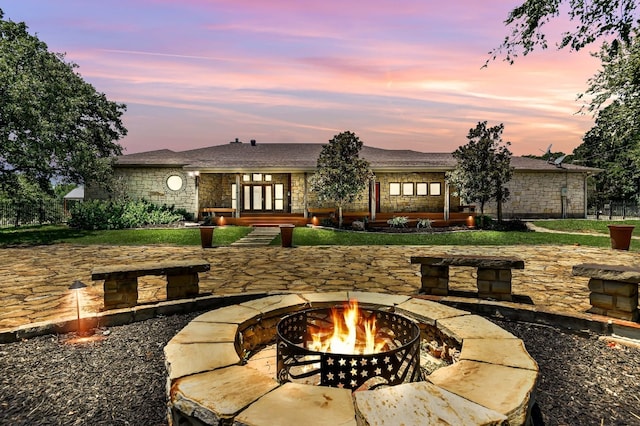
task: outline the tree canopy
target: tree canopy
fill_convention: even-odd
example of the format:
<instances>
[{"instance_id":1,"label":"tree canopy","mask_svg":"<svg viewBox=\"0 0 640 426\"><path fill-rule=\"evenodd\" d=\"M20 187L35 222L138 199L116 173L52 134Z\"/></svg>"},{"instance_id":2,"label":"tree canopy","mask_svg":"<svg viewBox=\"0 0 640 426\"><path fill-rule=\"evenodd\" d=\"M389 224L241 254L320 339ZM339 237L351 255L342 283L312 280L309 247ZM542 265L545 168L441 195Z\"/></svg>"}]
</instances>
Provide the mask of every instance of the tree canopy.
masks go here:
<instances>
[{"instance_id":1,"label":"tree canopy","mask_svg":"<svg viewBox=\"0 0 640 426\"><path fill-rule=\"evenodd\" d=\"M99 93L76 72L77 64L66 62L63 54L49 52L47 45L35 36L28 33L26 24L4 19L4 14L0 9L0 186L10 198L13 190L19 186L19 176L27 182L36 185L44 191L50 192L52 180L82 183L95 181L106 183L111 175L111 166L114 156L122 154L122 147L116 142L127 133L120 118L126 109L125 105L109 101L103 93Z\"/></svg>"},{"instance_id":2,"label":"tree canopy","mask_svg":"<svg viewBox=\"0 0 640 426\"><path fill-rule=\"evenodd\" d=\"M590 98L588 110L596 116L595 124L584 136L583 143L574 150L575 160L584 165L604 169L595 178L595 200L598 204L611 201L626 201L640 198L640 40L636 31L630 44L622 46L614 53L606 42L597 55L601 60L602 67L594 77L590 79L586 95Z\"/></svg>"},{"instance_id":3,"label":"tree canopy","mask_svg":"<svg viewBox=\"0 0 640 426\"><path fill-rule=\"evenodd\" d=\"M640 134L637 127L634 132L620 125L621 121L620 116L627 114L627 107L621 102L616 100L601 110L598 115L595 126L587 132L583 139L583 143L574 150L574 162L579 162L584 165L604 169L601 173L595 175L595 200L598 204L611 201L624 201L633 199L637 201L640 196Z\"/></svg>"},{"instance_id":4,"label":"tree canopy","mask_svg":"<svg viewBox=\"0 0 640 426\"><path fill-rule=\"evenodd\" d=\"M346 204L354 202L366 188L372 176L368 161L359 157L363 144L355 134L348 130L334 136L327 145L324 145L317 161L317 170L310 180L312 190L316 192L320 201L331 201L336 203L339 211L339 226L342 227L342 209Z\"/></svg>"},{"instance_id":5,"label":"tree canopy","mask_svg":"<svg viewBox=\"0 0 640 426\"><path fill-rule=\"evenodd\" d=\"M509 190L505 185L512 177L513 169L510 165L511 153L508 148L510 142L502 143L502 133L504 129L504 124L491 127L487 127L487 121L477 123L476 127L469 130L467 137L469 141L466 145L458 147L453 155L457 162L455 169L447 173L447 178L452 185L457 188L458 193L461 198L469 202L479 202L481 215L484 215L484 205L491 200L495 200L498 207L497 211L498 219L502 221L502 205L509 197Z\"/></svg>"},{"instance_id":6,"label":"tree canopy","mask_svg":"<svg viewBox=\"0 0 640 426\"><path fill-rule=\"evenodd\" d=\"M614 40L610 46L615 49L621 44L629 44L634 30L639 25L637 5L635 0L525 0L523 3L511 10L505 22L506 25L511 27L511 34L507 36L499 47L490 52L494 60L497 56L503 56L506 61L513 62L520 54L525 55L531 52L537 47L544 49L548 48L548 38L545 32L545 25L557 18L566 17L570 20L569 29L561 33L557 44L560 49L567 47L577 51L599 39L605 38Z\"/></svg>"}]
</instances>

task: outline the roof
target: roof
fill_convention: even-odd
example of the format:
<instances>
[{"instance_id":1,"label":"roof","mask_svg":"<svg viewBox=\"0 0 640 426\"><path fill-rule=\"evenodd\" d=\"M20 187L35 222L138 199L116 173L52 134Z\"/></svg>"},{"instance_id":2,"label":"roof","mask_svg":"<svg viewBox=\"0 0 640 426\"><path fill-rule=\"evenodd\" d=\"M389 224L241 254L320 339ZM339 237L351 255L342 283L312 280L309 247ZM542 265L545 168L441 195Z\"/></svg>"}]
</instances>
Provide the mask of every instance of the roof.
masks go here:
<instances>
[{"instance_id":1,"label":"roof","mask_svg":"<svg viewBox=\"0 0 640 426\"><path fill-rule=\"evenodd\" d=\"M70 200L84 200L84 185L80 185L73 189L64 196L63 199Z\"/></svg>"},{"instance_id":2,"label":"roof","mask_svg":"<svg viewBox=\"0 0 640 426\"><path fill-rule=\"evenodd\" d=\"M124 167L182 167L187 170L197 170L203 172L245 172L252 171L275 172L296 172L315 171L317 167L317 160L324 144L312 143L253 143L232 142L226 144L178 152L167 149L124 155L117 158L117 166ZM401 172L406 171L426 171L441 172L454 169L456 161L451 153L427 153L409 150L392 150L363 146L360 156L368 161L373 171ZM561 168L542 160L523 157L512 157L511 164L517 170L528 171L598 172L598 169L563 163Z\"/></svg>"}]
</instances>

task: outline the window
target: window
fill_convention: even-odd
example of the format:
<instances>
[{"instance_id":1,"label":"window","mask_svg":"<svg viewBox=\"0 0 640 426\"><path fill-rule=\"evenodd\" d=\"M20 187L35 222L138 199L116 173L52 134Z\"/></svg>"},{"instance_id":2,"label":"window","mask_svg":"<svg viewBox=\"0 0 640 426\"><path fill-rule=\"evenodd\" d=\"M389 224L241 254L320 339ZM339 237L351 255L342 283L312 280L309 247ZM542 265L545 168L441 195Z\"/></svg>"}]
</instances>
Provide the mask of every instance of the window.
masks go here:
<instances>
[{"instance_id":1,"label":"window","mask_svg":"<svg viewBox=\"0 0 640 426\"><path fill-rule=\"evenodd\" d=\"M403 183L402 186L402 191L404 196L413 196L414 192L414 187L413 183Z\"/></svg>"},{"instance_id":2,"label":"window","mask_svg":"<svg viewBox=\"0 0 640 426\"><path fill-rule=\"evenodd\" d=\"M243 187L243 193L244 191L243 198L243 206L244 210L251 210L251 204L252 186L248 185L244 186Z\"/></svg>"},{"instance_id":3,"label":"window","mask_svg":"<svg viewBox=\"0 0 640 426\"><path fill-rule=\"evenodd\" d=\"M234 209L237 209L237 188L236 184L232 184L231 187L231 194L232 206L230 206Z\"/></svg>"},{"instance_id":4,"label":"window","mask_svg":"<svg viewBox=\"0 0 640 426\"><path fill-rule=\"evenodd\" d=\"M440 196L441 194L441 183L439 182L431 182L429 186L429 192L431 196Z\"/></svg>"},{"instance_id":5,"label":"window","mask_svg":"<svg viewBox=\"0 0 640 426\"><path fill-rule=\"evenodd\" d=\"M243 174L242 179L245 182L249 182L251 179L250 175L248 174Z\"/></svg>"},{"instance_id":6,"label":"window","mask_svg":"<svg viewBox=\"0 0 640 426\"><path fill-rule=\"evenodd\" d=\"M182 177L178 175L169 175L166 181L166 185L169 190L174 191L178 191L182 189L184 181Z\"/></svg>"},{"instance_id":7,"label":"window","mask_svg":"<svg viewBox=\"0 0 640 426\"><path fill-rule=\"evenodd\" d=\"M265 207L264 205L265 210L272 210L273 208L272 186L265 186L264 189L264 197Z\"/></svg>"},{"instance_id":8,"label":"window","mask_svg":"<svg viewBox=\"0 0 640 426\"><path fill-rule=\"evenodd\" d=\"M419 196L424 196L428 195L428 184L424 182L419 182L421 183L416 183L416 195Z\"/></svg>"},{"instance_id":9,"label":"window","mask_svg":"<svg viewBox=\"0 0 640 426\"><path fill-rule=\"evenodd\" d=\"M252 179L254 182L258 182L262 181L262 174L260 173L253 173L252 175Z\"/></svg>"},{"instance_id":10,"label":"window","mask_svg":"<svg viewBox=\"0 0 640 426\"><path fill-rule=\"evenodd\" d=\"M389 192L391 196L399 196L400 194L400 190L401 188L400 183L390 183L389 186Z\"/></svg>"},{"instance_id":11,"label":"window","mask_svg":"<svg viewBox=\"0 0 640 426\"><path fill-rule=\"evenodd\" d=\"M272 180L272 175L268 174L265 174L264 176L264 180L267 182L271 182Z\"/></svg>"},{"instance_id":12,"label":"window","mask_svg":"<svg viewBox=\"0 0 640 426\"><path fill-rule=\"evenodd\" d=\"M275 210L284 210L284 185L282 184L275 184L274 187L274 198Z\"/></svg>"}]
</instances>

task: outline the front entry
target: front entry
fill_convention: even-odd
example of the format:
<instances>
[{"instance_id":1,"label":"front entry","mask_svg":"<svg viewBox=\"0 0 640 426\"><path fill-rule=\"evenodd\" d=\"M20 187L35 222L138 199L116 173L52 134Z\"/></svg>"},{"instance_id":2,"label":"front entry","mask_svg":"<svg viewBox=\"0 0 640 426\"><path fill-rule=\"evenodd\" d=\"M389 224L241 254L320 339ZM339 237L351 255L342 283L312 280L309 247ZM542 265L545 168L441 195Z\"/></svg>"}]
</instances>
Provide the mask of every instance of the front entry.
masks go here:
<instances>
[{"instance_id":1,"label":"front entry","mask_svg":"<svg viewBox=\"0 0 640 426\"><path fill-rule=\"evenodd\" d=\"M251 184L242 186L242 211L247 212L265 212L284 211L284 185L280 184L268 184L266 185Z\"/></svg>"}]
</instances>

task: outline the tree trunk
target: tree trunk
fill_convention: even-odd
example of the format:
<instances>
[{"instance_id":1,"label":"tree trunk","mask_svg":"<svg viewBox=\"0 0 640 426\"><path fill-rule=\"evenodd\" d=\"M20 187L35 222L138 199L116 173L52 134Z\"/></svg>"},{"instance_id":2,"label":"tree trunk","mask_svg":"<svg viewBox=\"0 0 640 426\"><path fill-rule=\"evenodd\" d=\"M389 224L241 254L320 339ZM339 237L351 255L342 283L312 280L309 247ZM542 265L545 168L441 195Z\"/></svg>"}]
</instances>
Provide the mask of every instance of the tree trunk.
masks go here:
<instances>
[{"instance_id":1,"label":"tree trunk","mask_svg":"<svg viewBox=\"0 0 640 426\"><path fill-rule=\"evenodd\" d=\"M342 207L341 203L338 207L339 219L338 229L342 229L343 223L343 214Z\"/></svg>"}]
</instances>

